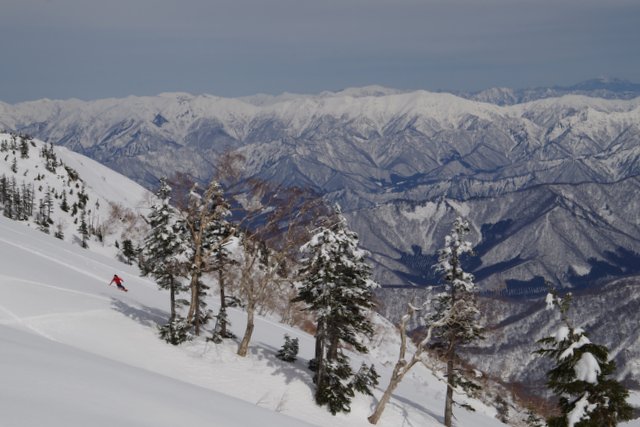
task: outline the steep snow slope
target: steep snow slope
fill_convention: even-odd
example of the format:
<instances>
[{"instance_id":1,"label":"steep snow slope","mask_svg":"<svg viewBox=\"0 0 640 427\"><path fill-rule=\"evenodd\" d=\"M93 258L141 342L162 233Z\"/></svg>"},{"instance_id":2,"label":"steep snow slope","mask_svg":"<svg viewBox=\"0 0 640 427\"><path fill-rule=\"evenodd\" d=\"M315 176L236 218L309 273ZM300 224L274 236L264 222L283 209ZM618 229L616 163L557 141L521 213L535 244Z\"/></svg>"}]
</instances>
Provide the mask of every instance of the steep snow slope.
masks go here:
<instances>
[{"instance_id":1,"label":"steep snow slope","mask_svg":"<svg viewBox=\"0 0 640 427\"><path fill-rule=\"evenodd\" d=\"M113 425L131 426L208 425L240 426L271 425L368 426L367 417L375 400L361 396L354 400L352 414L333 416L313 403L311 376L304 366L313 352L313 337L264 319L258 321L250 356L242 359L235 355L236 343L230 342L217 346L200 339L180 347L172 347L157 339L155 325L167 318L168 295L157 290L155 284L138 276L135 270L114 260L53 238L16 222L0 217L0 341L0 365L3 371L0 387L0 410L11 427L41 425L60 426ZM439 426L445 387L424 369L418 368L399 390L380 423L384 426L410 425ZM397 351L397 338L379 336L369 362L374 362L383 374L382 384L388 379L390 364ZM493 411L476 401L469 400L478 412L455 411L461 425L492 426L501 424L492 417ZM285 332L301 339L301 358L294 364L285 364L274 357ZM106 285L115 271L125 279L130 292L124 293ZM235 311L232 318L236 333L243 327L243 314Z\"/></svg>"}]
</instances>

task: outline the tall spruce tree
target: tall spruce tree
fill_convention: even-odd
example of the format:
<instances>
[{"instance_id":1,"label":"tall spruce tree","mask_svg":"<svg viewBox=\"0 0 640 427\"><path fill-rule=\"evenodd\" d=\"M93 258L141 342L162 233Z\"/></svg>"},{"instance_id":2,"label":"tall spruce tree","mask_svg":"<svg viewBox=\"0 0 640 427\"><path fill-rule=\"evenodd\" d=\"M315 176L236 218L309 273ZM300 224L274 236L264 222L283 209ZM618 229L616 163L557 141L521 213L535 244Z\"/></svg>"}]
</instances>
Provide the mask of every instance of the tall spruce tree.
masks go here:
<instances>
[{"instance_id":1,"label":"tall spruce tree","mask_svg":"<svg viewBox=\"0 0 640 427\"><path fill-rule=\"evenodd\" d=\"M475 296L476 288L473 275L464 271L461 265L461 256L472 252L472 247L470 242L464 240L464 236L469 232L469 226L467 221L458 216L454 222L451 231L445 238L445 246L440 250L436 270L442 273L444 277L445 292L439 295L436 301L436 307L431 323L442 325L434 330L434 336L444 348L444 353L447 365L447 387L444 416L444 423L446 427L451 427L453 418L453 395L454 387L459 386L466 390L473 388L474 384L467 381L459 374L456 368L458 347L481 338L482 329L479 324L479 313Z\"/></svg>"},{"instance_id":2,"label":"tall spruce tree","mask_svg":"<svg viewBox=\"0 0 640 427\"><path fill-rule=\"evenodd\" d=\"M24 136L20 136L20 143L19 147L21 155L21 158L25 159L29 158L29 145L27 140Z\"/></svg>"},{"instance_id":3,"label":"tall spruce tree","mask_svg":"<svg viewBox=\"0 0 640 427\"><path fill-rule=\"evenodd\" d=\"M131 240L129 239L124 239L123 241L122 254L128 264L130 265L132 264L132 260L136 257L137 253Z\"/></svg>"},{"instance_id":4,"label":"tall spruce tree","mask_svg":"<svg viewBox=\"0 0 640 427\"><path fill-rule=\"evenodd\" d=\"M612 427L623 421L631 419L633 415L632 407L627 403L628 390L615 379L609 378L616 370L616 363L609 358L608 350L605 346L592 343L582 328L574 327L570 321L567 314L571 300L571 293L561 299L554 290L547 297L547 307L559 309L563 324L554 335L537 341L542 347L536 352L552 359L555 365L547 374L547 385L558 396L561 415L551 417L547 420L549 427Z\"/></svg>"},{"instance_id":5,"label":"tall spruce tree","mask_svg":"<svg viewBox=\"0 0 640 427\"><path fill-rule=\"evenodd\" d=\"M171 188L163 177L160 182L160 187L156 195L159 201L151 207L151 211L148 216L148 221L151 228L145 239L143 254L147 270L156 280L160 288L169 290L170 298L170 316L167 324L160 328L160 336L170 343L176 345L183 342L189 338L188 331L191 327L178 313L179 306L186 305L187 301L178 298L179 293L187 289L179 281L185 267L185 259L181 259L180 254L183 250L180 234L176 224L176 214L170 203Z\"/></svg>"},{"instance_id":6,"label":"tall spruce tree","mask_svg":"<svg viewBox=\"0 0 640 427\"><path fill-rule=\"evenodd\" d=\"M81 246L84 248L88 248L89 229L86 220L86 212L83 208L81 212L80 223L77 229L81 236Z\"/></svg>"},{"instance_id":7,"label":"tall spruce tree","mask_svg":"<svg viewBox=\"0 0 640 427\"><path fill-rule=\"evenodd\" d=\"M211 340L218 343L223 339L236 337L229 329L230 323L227 313L228 302L234 298L227 296L227 271L229 266L236 264L236 260L233 260L227 244L221 243L214 250L211 257L211 270L217 273L218 279L220 302L219 312L216 316L216 321ZM219 242L225 242L236 233L230 223L223 218L217 221L218 225L213 231Z\"/></svg>"},{"instance_id":8,"label":"tall spruce tree","mask_svg":"<svg viewBox=\"0 0 640 427\"><path fill-rule=\"evenodd\" d=\"M313 365L316 371L315 379L316 387L315 399L318 404L327 405L333 414L339 411L348 412L353 394L353 383L346 381L354 375L349 364L349 359L343 351L344 345L351 345L355 351L364 353L368 351L362 340L363 336L369 336L374 332L368 316L373 306L373 289L378 285L370 279L370 268L365 261L365 252L358 248L358 238L356 233L348 229L345 219L338 210L331 225L322 227L302 249L306 256L302 270L304 280L294 301L307 303L307 309L315 312L317 325L316 336L316 350Z\"/></svg>"}]
</instances>

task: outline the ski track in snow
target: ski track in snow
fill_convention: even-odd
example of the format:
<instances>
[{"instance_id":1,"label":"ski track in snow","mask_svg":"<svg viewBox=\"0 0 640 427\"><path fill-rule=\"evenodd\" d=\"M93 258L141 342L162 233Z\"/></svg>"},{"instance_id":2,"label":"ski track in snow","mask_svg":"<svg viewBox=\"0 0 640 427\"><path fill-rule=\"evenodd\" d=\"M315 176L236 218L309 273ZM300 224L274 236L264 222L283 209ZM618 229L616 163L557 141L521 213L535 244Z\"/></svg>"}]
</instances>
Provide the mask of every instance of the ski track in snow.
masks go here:
<instances>
[{"instance_id":1,"label":"ski track in snow","mask_svg":"<svg viewBox=\"0 0 640 427\"><path fill-rule=\"evenodd\" d=\"M57 290L63 292L71 293L109 302L113 299L91 293L62 287L43 283L11 276L4 275L0 274L0 279L10 280L9 281L25 283L29 285L37 286L45 288ZM80 272L82 270L76 270Z\"/></svg>"},{"instance_id":2,"label":"ski track in snow","mask_svg":"<svg viewBox=\"0 0 640 427\"><path fill-rule=\"evenodd\" d=\"M12 242L4 238L0 238L0 241L17 248L27 252L31 253L40 257L59 264L64 266L71 270L73 270L80 273L93 278L102 282L104 281L104 277L99 276L82 269L78 268L71 264L52 257L32 248Z\"/></svg>"},{"instance_id":3,"label":"ski track in snow","mask_svg":"<svg viewBox=\"0 0 640 427\"><path fill-rule=\"evenodd\" d=\"M67 267L68 269L76 271L82 274L97 280L101 283L106 279L102 276L96 275L85 269L79 268L68 262L63 261L54 257L52 257L36 249L15 243L7 239L0 237L0 241L12 246L40 257ZM97 266L107 269L112 269L113 267L105 263L92 259L86 257L82 257L82 261L86 263L88 261ZM63 249L63 252L77 258L81 257L76 253L67 249ZM14 231L9 228L4 226L0 226L3 231ZM155 285L153 285L144 281L145 285L155 288ZM131 275L124 273L120 273L121 276L126 276L131 277ZM138 281L140 278L136 276L135 277ZM56 250L60 251L57 246L56 245ZM14 233L17 234L24 234L22 233ZM65 289L59 288L62 290L67 290Z\"/></svg>"},{"instance_id":4,"label":"ski track in snow","mask_svg":"<svg viewBox=\"0 0 640 427\"><path fill-rule=\"evenodd\" d=\"M20 324L26 327L26 328L47 339L55 342L59 342L55 338L28 322L28 318L22 318L4 306L0 304L0 310L6 314L13 319L13 324ZM0 322L1 323L5 322Z\"/></svg>"}]
</instances>

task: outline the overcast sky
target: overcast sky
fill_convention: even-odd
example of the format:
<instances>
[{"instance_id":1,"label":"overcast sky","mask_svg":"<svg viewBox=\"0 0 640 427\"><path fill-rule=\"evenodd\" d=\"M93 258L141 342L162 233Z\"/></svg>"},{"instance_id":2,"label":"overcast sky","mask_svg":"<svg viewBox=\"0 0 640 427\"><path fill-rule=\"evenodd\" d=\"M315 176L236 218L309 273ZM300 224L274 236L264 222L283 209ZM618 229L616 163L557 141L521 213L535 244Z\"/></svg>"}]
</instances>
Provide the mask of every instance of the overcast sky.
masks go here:
<instances>
[{"instance_id":1,"label":"overcast sky","mask_svg":"<svg viewBox=\"0 0 640 427\"><path fill-rule=\"evenodd\" d=\"M493 86L522 87L571 84L598 76L618 77L640 82L640 0L177 0L0 0L0 100L11 103L42 98L63 99L69 98L92 99L180 91L228 96L286 92L309 93L375 84L402 89L478 90Z\"/></svg>"}]
</instances>

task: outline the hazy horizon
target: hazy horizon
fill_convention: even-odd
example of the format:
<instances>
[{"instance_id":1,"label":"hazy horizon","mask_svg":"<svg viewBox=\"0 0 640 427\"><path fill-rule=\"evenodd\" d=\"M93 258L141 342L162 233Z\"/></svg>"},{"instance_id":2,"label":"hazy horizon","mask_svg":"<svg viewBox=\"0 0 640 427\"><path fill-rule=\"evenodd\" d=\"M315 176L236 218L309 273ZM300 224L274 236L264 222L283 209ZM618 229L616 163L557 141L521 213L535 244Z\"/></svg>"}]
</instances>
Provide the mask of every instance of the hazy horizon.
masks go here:
<instances>
[{"instance_id":1,"label":"hazy horizon","mask_svg":"<svg viewBox=\"0 0 640 427\"><path fill-rule=\"evenodd\" d=\"M404 90L476 91L494 87L523 88L570 85L602 75L640 82L640 25L640 2L629 0L370 0L327 0L321 3L307 0L115 0L107 3L88 0L4 0L0 20L0 48L4 65L0 69L0 100L11 103L40 99L95 99L176 92L234 97L258 94L313 93L374 85Z\"/></svg>"}]
</instances>

